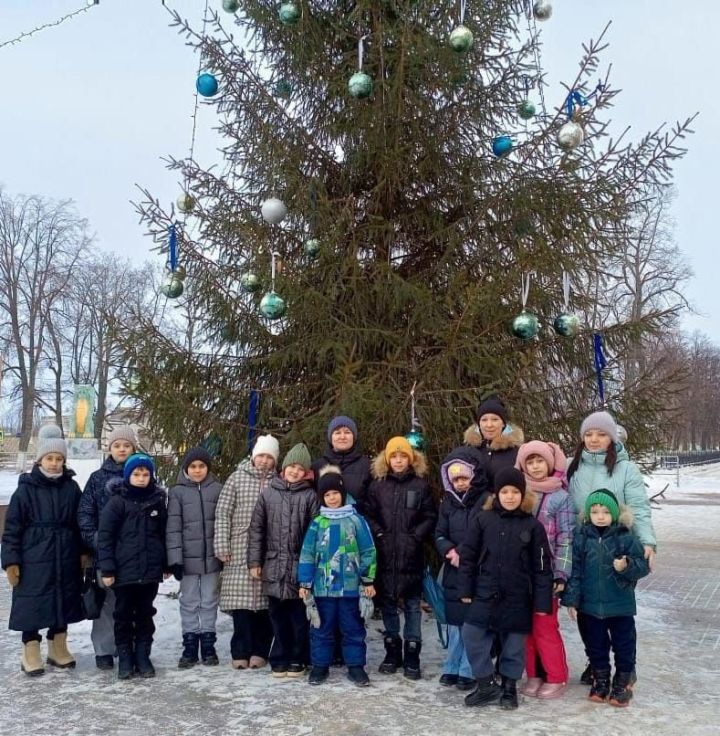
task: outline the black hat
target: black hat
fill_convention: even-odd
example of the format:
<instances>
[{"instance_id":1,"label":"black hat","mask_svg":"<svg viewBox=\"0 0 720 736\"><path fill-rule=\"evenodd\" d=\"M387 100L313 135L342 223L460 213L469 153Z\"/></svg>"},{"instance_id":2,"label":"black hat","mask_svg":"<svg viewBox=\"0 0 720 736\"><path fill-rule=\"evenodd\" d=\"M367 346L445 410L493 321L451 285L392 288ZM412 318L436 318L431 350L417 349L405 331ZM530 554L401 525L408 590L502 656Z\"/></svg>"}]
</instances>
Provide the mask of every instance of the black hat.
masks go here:
<instances>
[{"instance_id":1,"label":"black hat","mask_svg":"<svg viewBox=\"0 0 720 736\"><path fill-rule=\"evenodd\" d=\"M211 457L208 451L203 447L200 446L189 449L182 460L182 470L186 471L191 463L195 461L200 461L204 463L210 472L211 466Z\"/></svg>"},{"instance_id":2,"label":"black hat","mask_svg":"<svg viewBox=\"0 0 720 736\"><path fill-rule=\"evenodd\" d=\"M524 474L519 470L513 467L507 467L502 469L495 475L494 482L494 490L496 494L505 486L512 486L520 490L524 497L526 489L526 482Z\"/></svg>"},{"instance_id":3,"label":"black hat","mask_svg":"<svg viewBox=\"0 0 720 736\"><path fill-rule=\"evenodd\" d=\"M341 493L342 501L341 505L345 506L347 495L342 476L341 469L337 466L331 465L327 465L320 470L317 485L317 492L320 503L324 506L324 495L329 491L337 491Z\"/></svg>"},{"instance_id":4,"label":"black hat","mask_svg":"<svg viewBox=\"0 0 720 736\"><path fill-rule=\"evenodd\" d=\"M478 407L476 414L476 420L479 422L482 417L487 414L494 414L500 417L505 425L508 420L507 410L501 399L497 396L490 396L482 401Z\"/></svg>"}]
</instances>

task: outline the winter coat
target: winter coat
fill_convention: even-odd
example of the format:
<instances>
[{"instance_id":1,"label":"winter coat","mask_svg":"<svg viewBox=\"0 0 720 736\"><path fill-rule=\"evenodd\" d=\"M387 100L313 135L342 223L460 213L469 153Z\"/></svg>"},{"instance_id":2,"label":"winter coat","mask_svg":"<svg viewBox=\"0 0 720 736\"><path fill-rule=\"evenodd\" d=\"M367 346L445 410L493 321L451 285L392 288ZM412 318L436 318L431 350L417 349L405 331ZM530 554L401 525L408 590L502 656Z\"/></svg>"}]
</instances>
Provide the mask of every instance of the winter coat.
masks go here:
<instances>
[{"instance_id":1,"label":"winter coat","mask_svg":"<svg viewBox=\"0 0 720 736\"><path fill-rule=\"evenodd\" d=\"M607 489L613 492L619 502L631 510L634 520L634 533L643 545L657 545L651 517L651 509L642 477L638 468L630 459L625 447L616 443L617 459L612 475L608 474L605 464L606 452L591 452L583 449L580 463L569 481L568 490L578 513L582 513L588 495L596 490Z\"/></svg>"},{"instance_id":2,"label":"winter coat","mask_svg":"<svg viewBox=\"0 0 720 736\"><path fill-rule=\"evenodd\" d=\"M165 538L167 521L166 494L153 483L143 489L130 486L123 481L113 480L107 485L111 495L101 513L98 534L98 565L103 577L115 577L114 587L132 584L148 584L161 582L167 567Z\"/></svg>"},{"instance_id":3,"label":"winter coat","mask_svg":"<svg viewBox=\"0 0 720 736\"><path fill-rule=\"evenodd\" d=\"M271 481L269 488L260 494L251 517L247 555L247 567L262 567L263 594L284 600L298 598L297 568L305 533L320 509L316 493L309 478L290 484L279 476Z\"/></svg>"},{"instance_id":4,"label":"winter coat","mask_svg":"<svg viewBox=\"0 0 720 736\"><path fill-rule=\"evenodd\" d=\"M631 531L632 515L625 508L617 523L605 528L604 533L588 521L576 529L573 541L573 565L572 574L562 598L563 605L574 608L586 614L599 618L636 615L636 607L634 590L637 580L649 574L650 570L642 545ZM628 565L625 571L618 573L613 566L613 559L627 555Z\"/></svg>"},{"instance_id":5,"label":"winter coat","mask_svg":"<svg viewBox=\"0 0 720 736\"><path fill-rule=\"evenodd\" d=\"M552 573L547 539L543 526L530 514L534 502L533 493L527 492L519 509L508 511L501 508L497 501L490 501L490 507L472 517L470 528L458 551L460 558L458 589L461 597L473 598L465 615L465 622L483 628L501 632L529 633L532 628L533 612L550 613L552 609Z\"/></svg>"},{"instance_id":6,"label":"winter coat","mask_svg":"<svg viewBox=\"0 0 720 736\"><path fill-rule=\"evenodd\" d=\"M78 512L78 520L85 544L93 550L97 551L97 536L100 514L109 497L107 486L108 482L113 479L122 479L124 463L118 463L109 455L100 468L92 473L89 477L81 497Z\"/></svg>"},{"instance_id":7,"label":"winter coat","mask_svg":"<svg viewBox=\"0 0 720 736\"><path fill-rule=\"evenodd\" d=\"M276 473L274 469L268 472L257 470L252 464L252 460L248 458L241 462L225 483L220 494L216 508L215 535L214 544L216 557L221 558L230 555L230 561L223 564L222 581L220 588L220 610L227 612L240 609L257 611L267 609L268 605L267 597L262 593L262 583L250 577L247 564L248 537L251 517L259 496L263 493Z\"/></svg>"},{"instance_id":8,"label":"winter coat","mask_svg":"<svg viewBox=\"0 0 720 736\"><path fill-rule=\"evenodd\" d=\"M222 568L220 561L215 557L214 542L216 507L223 486L210 474L199 484L192 482L181 469L177 484L170 490L168 498L168 516L166 534L167 558L168 566L182 565L184 574L197 575L219 572Z\"/></svg>"},{"instance_id":9,"label":"winter coat","mask_svg":"<svg viewBox=\"0 0 720 736\"><path fill-rule=\"evenodd\" d=\"M378 555L378 586L383 595L395 598L421 595L424 564L423 543L432 536L437 517L435 503L426 477L427 467L424 455L416 452L412 467L400 476L390 471L384 453L378 454L372 466L373 480L368 490L365 507L365 516L373 533Z\"/></svg>"},{"instance_id":10,"label":"winter coat","mask_svg":"<svg viewBox=\"0 0 720 736\"><path fill-rule=\"evenodd\" d=\"M371 480L370 460L356 444L347 452L336 452L329 444L321 458L315 460L311 467L316 480L319 476L320 470L327 465L334 465L340 467L346 491L349 497L348 503L355 503L359 512L363 513L366 494Z\"/></svg>"},{"instance_id":11,"label":"winter coat","mask_svg":"<svg viewBox=\"0 0 720 736\"><path fill-rule=\"evenodd\" d=\"M490 489L493 490L494 478L498 471L507 467L514 467L517 457L518 448L524 443L524 435L521 428L513 426L512 431L507 434L502 434L491 442L483 438L477 424L473 424L464 432L464 441L466 445L476 449L482 459L482 466L488 479Z\"/></svg>"},{"instance_id":12,"label":"winter coat","mask_svg":"<svg viewBox=\"0 0 720 736\"><path fill-rule=\"evenodd\" d=\"M82 578L81 554L88 551L82 541L77 515L81 492L73 477L74 471L66 469L59 479L48 479L36 464L31 472L20 475L17 490L13 493L8 507L2 539L1 562L3 570L14 564L20 567L20 582L12 591L12 602L9 620L9 629L19 631L33 631L50 627L61 628L84 619L81 603Z\"/></svg>"},{"instance_id":13,"label":"winter coat","mask_svg":"<svg viewBox=\"0 0 720 736\"><path fill-rule=\"evenodd\" d=\"M313 520L305 535L298 565L298 582L301 587L311 588L315 597L359 597L361 585L369 585L374 582L376 571L376 553L370 529L364 518L358 514L352 506L347 505L345 514L339 518L333 515L337 513L323 508L320 515Z\"/></svg>"}]
</instances>

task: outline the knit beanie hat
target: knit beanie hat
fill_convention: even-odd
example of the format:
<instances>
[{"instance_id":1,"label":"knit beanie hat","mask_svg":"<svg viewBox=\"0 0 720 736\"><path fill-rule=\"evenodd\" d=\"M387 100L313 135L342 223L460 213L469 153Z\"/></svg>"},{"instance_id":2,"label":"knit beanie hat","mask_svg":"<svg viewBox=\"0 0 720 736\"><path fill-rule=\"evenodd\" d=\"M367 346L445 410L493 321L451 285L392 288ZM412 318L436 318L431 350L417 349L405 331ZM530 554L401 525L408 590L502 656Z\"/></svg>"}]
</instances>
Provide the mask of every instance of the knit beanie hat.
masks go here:
<instances>
[{"instance_id":1,"label":"knit beanie hat","mask_svg":"<svg viewBox=\"0 0 720 736\"><path fill-rule=\"evenodd\" d=\"M278 440L271 435L260 435L257 439L252 451L252 456L253 460L258 454L266 454L272 456L277 464L280 452Z\"/></svg>"},{"instance_id":2,"label":"knit beanie hat","mask_svg":"<svg viewBox=\"0 0 720 736\"><path fill-rule=\"evenodd\" d=\"M149 470L151 478L151 483L154 479L155 473L155 466L151 457L143 453L137 453L130 456L126 461L123 468L123 477L125 482L129 484L131 474L136 468L143 467Z\"/></svg>"},{"instance_id":3,"label":"knit beanie hat","mask_svg":"<svg viewBox=\"0 0 720 736\"><path fill-rule=\"evenodd\" d=\"M518 489L524 497L526 490L526 482L524 474L519 470L513 467L507 467L502 469L495 475L494 482L494 490L497 494L504 486L512 486Z\"/></svg>"},{"instance_id":4,"label":"knit beanie hat","mask_svg":"<svg viewBox=\"0 0 720 736\"><path fill-rule=\"evenodd\" d=\"M472 480L474 476L474 469L471 464L461 460L453 460L447 468L447 473L448 477L451 482L457 478L462 477L468 478Z\"/></svg>"},{"instance_id":5,"label":"knit beanie hat","mask_svg":"<svg viewBox=\"0 0 720 736\"><path fill-rule=\"evenodd\" d=\"M508 421L507 409L501 399L497 396L490 396L481 402L476 413L476 420L479 422L482 417L487 414L494 414L498 416L502 419L504 425L506 425Z\"/></svg>"},{"instance_id":6,"label":"knit beanie hat","mask_svg":"<svg viewBox=\"0 0 720 736\"><path fill-rule=\"evenodd\" d=\"M397 436L390 439L387 444L384 451L385 460L389 464L392 455L398 452L402 453L408 456L411 464L413 463L415 456L414 451L408 440L402 436Z\"/></svg>"},{"instance_id":7,"label":"knit beanie hat","mask_svg":"<svg viewBox=\"0 0 720 736\"><path fill-rule=\"evenodd\" d=\"M282 469L285 470L289 465L298 464L302 466L305 471L310 470L312 460L308 449L304 443L298 443L291 448L284 457L282 464Z\"/></svg>"},{"instance_id":8,"label":"knit beanie hat","mask_svg":"<svg viewBox=\"0 0 720 736\"><path fill-rule=\"evenodd\" d=\"M595 430L604 432L609 435L614 443L618 443L618 427L613 417L607 411L599 411L591 414L582 422L580 431L581 439L584 438L585 433L591 430Z\"/></svg>"},{"instance_id":9,"label":"knit beanie hat","mask_svg":"<svg viewBox=\"0 0 720 736\"><path fill-rule=\"evenodd\" d=\"M590 511L593 505L601 505L608 509L612 519L613 523L617 523L620 511L617 498L610 490L604 489L600 489L589 494L585 502L585 518L590 519Z\"/></svg>"},{"instance_id":10,"label":"knit beanie hat","mask_svg":"<svg viewBox=\"0 0 720 736\"><path fill-rule=\"evenodd\" d=\"M62 455L66 460L67 456L67 446L65 441L62 437L62 430L57 424L49 424L41 427L38 433L38 440L37 451L35 461L38 462L46 455L50 453L57 453Z\"/></svg>"},{"instance_id":11,"label":"knit beanie hat","mask_svg":"<svg viewBox=\"0 0 720 736\"><path fill-rule=\"evenodd\" d=\"M338 428L345 427L349 429L353 435L354 440L357 441L358 433L357 425L352 418L342 415L340 415L335 417L329 422L327 430L327 439L329 443L332 443L332 435Z\"/></svg>"},{"instance_id":12,"label":"knit beanie hat","mask_svg":"<svg viewBox=\"0 0 720 736\"><path fill-rule=\"evenodd\" d=\"M324 495L329 491L337 491L341 493L342 501L341 505L346 505L347 494L342 476L341 470L338 466L332 465L326 465L320 471L317 483L317 492L320 503L324 506Z\"/></svg>"},{"instance_id":13,"label":"knit beanie hat","mask_svg":"<svg viewBox=\"0 0 720 736\"><path fill-rule=\"evenodd\" d=\"M535 440L523 444L518 450L517 461L517 465L526 473L526 464L529 457L536 455L541 457L546 461L548 468L548 475L552 475L555 469L555 454L552 446L548 443L539 440Z\"/></svg>"},{"instance_id":14,"label":"knit beanie hat","mask_svg":"<svg viewBox=\"0 0 720 736\"><path fill-rule=\"evenodd\" d=\"M211 457L208 451L203 447L200 446L189 449L182 460L182 470L186 472L191 462L200 461L206 465L209 473L211 466Z\"/></svg>"},{"instance_id":15,"label":"knit beanie hat","mask_svg":"<svg viewBox=\"0 0 720 736\"><path fill-rule=\"evenodd\" d=\"M130 443L134 449L137 449L138 445L137 437L133 428L129 425L120 425L112 430L107 436L107 440L108 448L111 448L114 442L120 440L124 440Z\"/></svg>"}]
</instances>

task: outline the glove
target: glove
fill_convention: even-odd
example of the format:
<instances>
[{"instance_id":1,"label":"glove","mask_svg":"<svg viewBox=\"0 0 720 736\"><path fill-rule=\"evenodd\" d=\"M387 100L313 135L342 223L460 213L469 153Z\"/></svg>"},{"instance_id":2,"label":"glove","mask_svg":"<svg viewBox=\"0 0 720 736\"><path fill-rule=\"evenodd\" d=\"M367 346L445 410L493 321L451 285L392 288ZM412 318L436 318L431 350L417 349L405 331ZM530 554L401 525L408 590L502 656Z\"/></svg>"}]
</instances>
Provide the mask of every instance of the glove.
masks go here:
<instances>
[{"instance_id":1,"label":"glove","mask_svg":"<svg viewBox=\"0 0 720 736\"><path fill-rule=\"evenodd\" d=\"M20 565L9 565L6 569L6 575L9 583L11 587L15 587L19 584L20 580Z\"/></svg>"},{"instance_id":2,"label":"glove","mask_svg":"<svg viewBox=\"0 0 720 736\"><path fill-rule=\"evenodd\" d=\"M359 600L359 604L360 614L363 619L367 622L371 620L373 616L374 612L374 605L372 599L371 599L364 595L360 595Z\"/></svg>"},{"instance_id":3,"label":"glove","mask_svg":"<svg viewBox=\"0 0 720 736\"><path fill-rule=\"evenodd\" d=\"M184 573L184 569L183 565L179 564L174 564L176 565L171 565L169 569L177 581L181 581Z\"/></svg>"},{"instance_id":4,"label":"glove","mask_svg":"<svg viewBox=\"0 0 720 736\"><path fill-rule=\"evenodd\" d=\"M308 620L313 628L320 628L321 622L319 612L313 595L311 594L304 599L304 603L306 607L306 615Z\"/></svg>"}]
</instances>

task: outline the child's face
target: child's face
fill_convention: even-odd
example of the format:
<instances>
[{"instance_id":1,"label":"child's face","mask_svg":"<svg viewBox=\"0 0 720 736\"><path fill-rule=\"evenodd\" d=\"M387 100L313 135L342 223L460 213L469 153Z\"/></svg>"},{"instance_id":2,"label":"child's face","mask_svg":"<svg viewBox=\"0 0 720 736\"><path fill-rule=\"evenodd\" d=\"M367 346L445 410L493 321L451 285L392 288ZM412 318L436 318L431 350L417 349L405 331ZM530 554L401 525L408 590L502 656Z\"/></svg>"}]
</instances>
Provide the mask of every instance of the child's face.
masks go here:
<instances>
[{"instance_id":1,"label":"child's face","mask_svg":"<svg viewBox=\"0 0 720 736\"><path fill-rule=\"evenodd\" d=\"M53 452L44 455L40 461L40 467L49 474L58 474L62 472L64 462L64 458L62 454Z\"/></svg>"},{"instance_id":2,"label":"child's face","mask_svg":"<svg viewBox=\"0 0 720 736\"><path fill-rule=\"evenodd\" d=\"M405 454L401 452L394 452L390 458L390 466L392 471L396 473L401 473L407 470L410 464L410 458Z\"/></svg>"},{"instance_id":3,"label":"child's face","mask_svg":"<svg viewBox=\"0 0 720 736\"><path fill-rule=\"evenodd\" d=\"M499 504L506 510L511 511L516 509L521 505L522 499L522 494L520 490L513 486L507 485L502 487L498 493Z\"/></svg>"},{"instance_id":4,"label":"child's face","mask_svg":"<svg viewBox=\"0 0 720 736\"><path fill-rule=\"evenodd\" d=\"M333 509L341 507L342 502L342 496L340 492L335 490L326 491L323 497L324 505L329 508Z\"/></svg>"},{"instance_id":5,"label":"child's face","mask_svg":"<svg viewBox=\"0 0 720 736\"><path fill-rule=\"evenodd\" d=\"M457 476L452 481L452 485L455 491L461 494L466 492L470 488L471 478L464 476Z\"/></svg>"},{"instance_id":6,"label":"child's face","mask_svg":"<svg viewBox=\"0 0 720 736\"><path fill-rule=\"evenodd\" d=\"M285 480L291 483L298 482L304 478L306 474L305 468L300 463L293 463L286 467L283 474Z\"/></svg>"},{"instance_id":7,"label":"child's face","mask_svg":"<svg viewBox=\"0 0 720 736\"><path fill-rule=\"evenodd\" d=\"M145 467L140 466L134 469L130 475L129 480L129 485L140 488L145 488L150 484L151 476L150 471Z\"/></svg>"},{"instance_id":8,"label":"child's face","mask_svg":"<svg viewBox=\"0 0 720 736\"><path fill-rule=\"evenodd\" d=\"M612 518L609 510L604 506L600 504L594 504L590 510L590 519L592 524L598 527L609 527L612 523Z\"/></svg>"},{"instance_id":9,"label":"child's face","mask_svg":"<svg viewBox=\"0 0 720 736\"><path fill-rule=\"evenodd\" d=\"M187 470L187 476L195 483L201 483L208 476L208 468L206 464L199 460L195 460L188 465Z\"/></svg>"},{"instance_id":10,"label":"child's face","mask_svg":"<svg viewBox=\"0 0 720 736\"><path fill-rule=\"evenodd\" d=\"M541 456L536 454L527 458L526 463L526 472L528 476L534 480L539 481L546 479L550 473L547 461Z\"/></svg>"},{"instance_id":11,"label":"child's face","mask_svg":"<svg viewBox=\"0 0 720 736\"><path fill-rule=\"evenodd\" d=\"M584 434L584 444L586 449L591 452L600 452L608 449L612 441L610 435L602 431L591 429Z\"/></svg>"},{"instance_id":12,"label":"child's face","mask_svg":"<svg viewBox=\"0 0 720 736\"><path fill-rule=\"evenodd\" d=\"M273 456L265 453L259 453L251 460L254 467L262 472L267 472L273 469L275 465L275 460Z\"/></svg>"},{"instance_id":13,"label":"child's face","mask_svg":"<svg viewBox=\"0 0 720 736\"><path fill-rule=\"evenodd\" d=\"M126 440L122 439L113 442L110 447L110 453L113 460L118 463L124 463L125 461L134 451L133 445Z\"/></svg>"},{"instance_id":14,"label":"child's face","mask_svg":"<svg viewBox=\"0 0 720 736\"><path fill-rule=\"evenodd\" d=\"M331 435L331 442L332 448L336 451L343 451L351 449L354 443L354 437L350 429L346 427L338 427Z\"/></svg>"}]
</instances>

